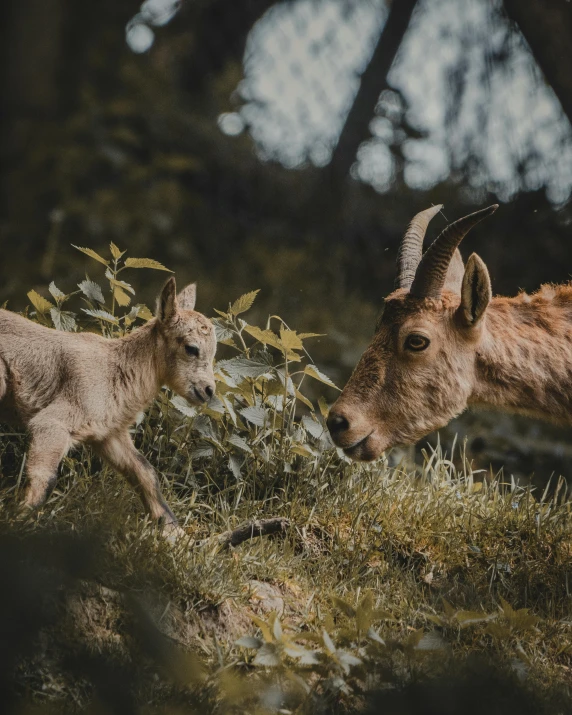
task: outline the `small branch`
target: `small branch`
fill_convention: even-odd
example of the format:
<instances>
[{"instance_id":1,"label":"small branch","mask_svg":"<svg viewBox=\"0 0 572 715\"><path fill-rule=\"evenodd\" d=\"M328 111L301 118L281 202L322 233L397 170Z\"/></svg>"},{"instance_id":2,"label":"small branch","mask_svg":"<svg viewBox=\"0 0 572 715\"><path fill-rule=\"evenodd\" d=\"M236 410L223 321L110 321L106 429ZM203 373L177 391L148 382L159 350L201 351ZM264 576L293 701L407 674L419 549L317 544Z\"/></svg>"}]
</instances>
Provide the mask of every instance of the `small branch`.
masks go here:
<instances>
[{"instance_id":1,"label":"small branch","mask_svg":"<svg viewBox=\"0 0 572 715\"><path fill-rule=\"evenodd\" d=\"M248 522L232 530L227 531L219 535L197 542L197 546L203 546L211 544L217 544L223 548L231 546L236 546L246 541L257 537L280 533L284 535L291 525L290 520L284 517L273 517L275 518L264 519Z\"/></svg>"}]
</instances>

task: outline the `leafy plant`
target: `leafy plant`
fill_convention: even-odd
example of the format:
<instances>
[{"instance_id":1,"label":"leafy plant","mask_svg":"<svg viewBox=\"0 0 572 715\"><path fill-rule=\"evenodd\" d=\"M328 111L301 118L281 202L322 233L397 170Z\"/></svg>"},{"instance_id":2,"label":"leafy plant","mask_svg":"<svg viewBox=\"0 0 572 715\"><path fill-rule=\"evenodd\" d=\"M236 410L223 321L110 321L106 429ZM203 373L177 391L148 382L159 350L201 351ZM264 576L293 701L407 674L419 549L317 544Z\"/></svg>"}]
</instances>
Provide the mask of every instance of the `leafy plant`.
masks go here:
<instances>
[{"instance_id":1,"label":"leafy plant","mask_svg":"<svg viewBox=\"0 0 572 715\"><path fill-rule=\"evenodd\" d=\"M114 243L110 243L111 259L106 259L90 248L74 247L105 267L105 278L108 284L109 298L105 299L104 290L100 284L91 280L88 276L78 284L79 290L68 294L63 293L52 280L48 289L54 302L47 299L34 290L28 291L28 297L35 310L35 317L41 324L50 325L59 330L74 331L78 330L78 313L63 309L64 304L76 296L81 296L86 307L81 309L82 313L96 320L101 333L110 336L123 335L137 320L149 320L152 316L151 312L144 304L136 304L121 315L117 315L118 308L126 308L131 305L135 291L131 285L120 277L124 270L146 268L172 272L154 259L129 258L123 259L125 252L120 250Z\"/></svg>"}]
</instances>

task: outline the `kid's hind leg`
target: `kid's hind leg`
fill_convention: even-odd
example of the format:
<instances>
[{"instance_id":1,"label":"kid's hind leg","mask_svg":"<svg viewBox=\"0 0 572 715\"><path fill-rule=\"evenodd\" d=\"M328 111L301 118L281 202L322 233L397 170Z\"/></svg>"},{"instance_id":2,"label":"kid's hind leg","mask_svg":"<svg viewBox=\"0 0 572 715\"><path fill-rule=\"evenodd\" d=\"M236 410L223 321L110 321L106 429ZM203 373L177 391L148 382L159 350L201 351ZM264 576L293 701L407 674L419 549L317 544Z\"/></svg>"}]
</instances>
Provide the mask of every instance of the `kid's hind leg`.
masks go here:
<instances>
[{"instance_id":1,"label":"kid's hind leg","mask_svg":"<svg viewBox=\"0 0 572 715\"><path fill-rule=\"evenodd\" d=\"M57 479L57 469L62 459L73 445L73 441L69 432L62 424L57 422L41 412L30 421L31 442L27 457L27 485L21 511L27 511L39 508L44 504L54 487Z\"/></svg>"}]
</instances>

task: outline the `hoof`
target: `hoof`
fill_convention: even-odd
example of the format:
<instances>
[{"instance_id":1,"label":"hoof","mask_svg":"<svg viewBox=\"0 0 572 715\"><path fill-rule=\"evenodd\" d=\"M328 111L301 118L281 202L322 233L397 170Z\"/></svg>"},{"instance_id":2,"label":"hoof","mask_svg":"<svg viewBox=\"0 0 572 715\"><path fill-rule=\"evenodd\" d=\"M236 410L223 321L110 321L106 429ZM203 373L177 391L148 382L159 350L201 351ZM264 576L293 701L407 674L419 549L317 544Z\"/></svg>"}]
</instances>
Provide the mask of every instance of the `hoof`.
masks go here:
<instances>
[{"instance_id":1,"label":"hoof","mask_svg":"<svg viewBox=\"0 0 572 715\"><path fill-rule=\"evenodd\" d=\"M189 536L178 524L171 522L163 525L161 532L162 537L172 545L181 543L184 539L188 540Z\"/></svg>"}]
</instances>

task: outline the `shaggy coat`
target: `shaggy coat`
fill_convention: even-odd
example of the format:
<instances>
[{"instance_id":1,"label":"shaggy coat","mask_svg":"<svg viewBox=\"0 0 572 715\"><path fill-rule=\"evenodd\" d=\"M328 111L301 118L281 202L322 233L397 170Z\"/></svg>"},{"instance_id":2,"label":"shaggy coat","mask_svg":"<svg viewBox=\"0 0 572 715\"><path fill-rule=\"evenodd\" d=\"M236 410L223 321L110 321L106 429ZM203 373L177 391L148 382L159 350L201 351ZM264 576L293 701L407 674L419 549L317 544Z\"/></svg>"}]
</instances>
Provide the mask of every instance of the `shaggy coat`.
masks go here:
<instances>
[{"instance_id":1,"label":"shaggy coat","mask_svg":"<svg viewBox=\"0 0 572 715\"><path fill-rule=\"evenodd\" d=\"M128 430L139 412L147 407L163 385L167 385L195 404L205 402L214 394L215 386L213 369L216 341L212 324L201 314L194 311L196 289L194 284L186 287L177 297L174 278L169 278L158 300L157 317L123 338L109 339L90 333L67 333L44 327L11 312L0 310L0 421L26 426L30 434L30 446L27 458L27 483L23 506L26 510L41 507L54 487L59 463L71 447L78 443L88 443L118 471L126 476L137 490L150 517L172 527L176 525L176 520L161 494L157 476L152 466L135 448Z\"/></svg>"}]
</instances>

